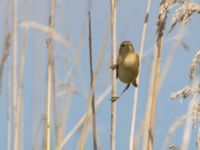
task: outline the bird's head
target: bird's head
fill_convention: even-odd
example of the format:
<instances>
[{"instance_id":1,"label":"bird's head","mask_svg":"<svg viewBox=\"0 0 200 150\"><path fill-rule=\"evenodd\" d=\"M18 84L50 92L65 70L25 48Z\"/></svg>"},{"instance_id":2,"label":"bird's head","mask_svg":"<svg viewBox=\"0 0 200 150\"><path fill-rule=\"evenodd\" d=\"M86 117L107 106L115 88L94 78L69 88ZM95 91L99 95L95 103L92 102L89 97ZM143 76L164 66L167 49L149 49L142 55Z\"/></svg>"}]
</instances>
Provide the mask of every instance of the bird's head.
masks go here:
<instances>
[{"instance_id":1,"label":"bird's head","mask_svg":"<svg viewBox=\"0 0 200 150\"><path fill-rule=\"evenodd\" d=\"M123 41L120 45L119 53L124 53L133 52L134 50L134 48L131 42L129 41Z\"/></svg>"}]
</instances>

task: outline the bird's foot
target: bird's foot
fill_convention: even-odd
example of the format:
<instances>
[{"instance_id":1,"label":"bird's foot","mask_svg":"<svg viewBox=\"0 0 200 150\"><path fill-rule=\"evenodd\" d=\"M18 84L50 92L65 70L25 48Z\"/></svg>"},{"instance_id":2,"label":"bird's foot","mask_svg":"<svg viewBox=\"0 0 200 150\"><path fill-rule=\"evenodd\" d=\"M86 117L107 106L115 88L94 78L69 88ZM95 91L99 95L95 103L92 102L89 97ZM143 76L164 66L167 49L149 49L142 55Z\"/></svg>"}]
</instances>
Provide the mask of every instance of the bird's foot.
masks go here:
<instances>
[{"instance_id":1,"label":"bird's foot","mask_svg":"<svg viewBox=\"0 0 200 150\"><path fill-rule=\"evenodd\" d=\"M119 96L112 96L111 100L112 102L112 103L116 101L116 100L120 98Z\"/></svg>"},{"instance_id":2,"label":"bird's foot","mask_svg":"<svg viewBox=\"0 0 200 150\"><path fill-rule=\"evenodd\" d=\"M119 64L115 64L109 67L113 70L116 69L117 69L118 65Z\"/></svg>"}]
</instances>

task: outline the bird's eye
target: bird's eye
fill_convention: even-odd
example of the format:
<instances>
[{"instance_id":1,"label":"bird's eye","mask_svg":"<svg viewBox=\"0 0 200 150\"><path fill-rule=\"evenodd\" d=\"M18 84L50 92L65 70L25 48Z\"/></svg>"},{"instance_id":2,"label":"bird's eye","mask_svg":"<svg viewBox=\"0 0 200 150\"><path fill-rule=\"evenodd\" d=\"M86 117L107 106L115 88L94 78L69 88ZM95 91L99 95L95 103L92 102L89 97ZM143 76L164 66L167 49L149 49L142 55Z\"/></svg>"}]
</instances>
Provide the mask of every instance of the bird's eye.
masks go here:
<instances>
[{"instance_id":1,"label":"bird's eye","mask_svg":"<svg viewBox=\"0 0 200 150\"><path fill-rule=\"evenodd\" d=\"M121 47L125 47L125 44L121 44Z\"/></svg>"}]
</instances>

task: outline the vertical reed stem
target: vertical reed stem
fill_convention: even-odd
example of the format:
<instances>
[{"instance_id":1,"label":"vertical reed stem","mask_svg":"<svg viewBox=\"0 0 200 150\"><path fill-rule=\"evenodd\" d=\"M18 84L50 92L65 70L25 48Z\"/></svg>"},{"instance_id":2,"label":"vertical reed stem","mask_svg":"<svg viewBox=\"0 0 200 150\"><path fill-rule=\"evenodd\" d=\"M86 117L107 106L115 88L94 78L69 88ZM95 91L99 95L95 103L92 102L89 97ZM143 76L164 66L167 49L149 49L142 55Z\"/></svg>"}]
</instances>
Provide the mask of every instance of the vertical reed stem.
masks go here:
<instances>
[{"instance_id":1,"label":"vertical reed stem","mask_svg":"<svg viewBox=\"0 0 200 150\"><path fill-rule=\"evenodd\" d=\"M145 128L144 137L143 150L147 150L145 149L151 150L153 149L154 135L155 117L156 108L158 92L159 83L160 75L160 67L161 53L162 47L161 49L162 43L162 37L160 37L160 38L157 42L157 46L154 51L154 57L152 65L151 77L150 81L149 92L148 102L146 115L145 120Z\"/></svg>"},{"instance_id":2,"label":"vertical reed stem","mask_svg":"<svg viewBox=\"0 0 200 150\"><path fill-rule=\"evenodd\" d=\"M140 61L139 72L137 82L139 86L140 79L141 69L142 62L142 58L144 50L145 37L147 28L149 15L151 5L151 1L153 0L148 0L147 3L146 13L145 16L143 30L141 39L140 52ZM133 150L134 146L135 136L134 138L135 130L135 124L137 108L138 96L138 88L140 87L136 88L135 88L133 107L132 113L132 117L131 126L130 135L129 150Z\"/></svg>"},{"instance_id":3,"label":"vertical reed stem","mask_svg":"<svg viewBox=\"0 0 200 150\"><path fill-rule=\"evenodd\" d=\"M17 97L18 81L17 63L18 55L18 41L17 34L18 36L17 25L17 6L18 2L17 0L13 0L13 51L12 55L13 63L13 101L14 117L14 150L18 150L19 142L19 136L18 138L19 132L19 123L18 118L17 107L18 109L17 102L18 102Z\"/></svg>"},{"instance_id":4,"label":"vertical reed stem","mask_svg":"<svg viewBox=\"0 0 200 150\"><path fill-rule=\"evenodd\" d=\"M49 25L49 40L47 41L48 53L48 74L47 81L48 79L47 92L47 107L46 111L47 116L46 123L46 139L45 148L46 150L50 150L51 140L51 93L52 89L53 71L53 42L52 37L53 29L54 17L53 19L54 13L54 0L51 0L50 3L50 8Z\"/></svg>"},{"instance_id":5,"label":"vertical reed stem","mask_svg":"<svg viewBox=\"0 0 200 150\"><path fill-rule=\"evenodd\" d=\"M8 58L7 72L8 76L7 77L7 125L8 123L7 128L7 150L11 150L11 125L12 119L11 121L12 116L12 112L11 99L11 94L12 96L11 91L12 88L11 83L12 80L11 77L12 79L11 74L11 57Z\"/></svg>"},{"instance_id":6,"label":"vertical reed stem","mask_svg":"<svg viewBox=\"0 0 200 150\"><path fill-rule=\"evenodd\" d=\"M116 6L116 0L111 0L111 31L112 42L111 46L112 54L112 65L116 65L116 15L117 11ZM112 102L111 103L111 128L110 139L111 143L110 148L111 150L115 150L116 148L116 101ZM115 97L117 95L116 84L116 69L113 69L112 72L112 97Z\"/></svg>"},{"instance_id":7,"label":"vertical reed stem","mask_svg":"<svg viewBox=\"0 0 200 150\"><path fill-rule=\"evenodd\" d=\"M93 70L92 55L92 38L91 23L91 18L90 11L88 12L89 22L89 50L90 66L90 74L91 82L90 80L91 87L92 89L93 74ZM92 117L93 133L93 146L94 150L97 150L97 139L96 126L95 105L95 98L94 93L93 91L92 100L92 107L91 105L92 111Z\"/></svg>"}]
</instances>

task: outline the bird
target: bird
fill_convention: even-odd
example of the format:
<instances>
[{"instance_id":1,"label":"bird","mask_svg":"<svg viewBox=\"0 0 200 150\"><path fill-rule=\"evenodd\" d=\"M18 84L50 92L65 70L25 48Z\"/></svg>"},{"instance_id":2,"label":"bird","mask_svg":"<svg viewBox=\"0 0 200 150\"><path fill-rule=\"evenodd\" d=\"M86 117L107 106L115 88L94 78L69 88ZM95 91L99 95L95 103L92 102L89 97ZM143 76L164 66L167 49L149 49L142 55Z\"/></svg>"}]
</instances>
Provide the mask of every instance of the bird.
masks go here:
<instances>
[{"instance_id":1,"label":"bird","mask_svg":"<svg viewBox=\"0 0 200 150\"><path fill-rule=\"evenodd\" d=\"M130 86L131 83L134 87L138 87L137 81L136 80L138 75L140 62L139 57L139 56L135 51L133 44L129 41L124 41L122 42L121 42L117 58L117 64L113 65L112 68L113 69L117 69L116 72L116 77L120 79L119 80L127 85L120 95L121 96ZM114 101L120 97L118 97L113 99Z\"/></svg>"}]
</instances>

